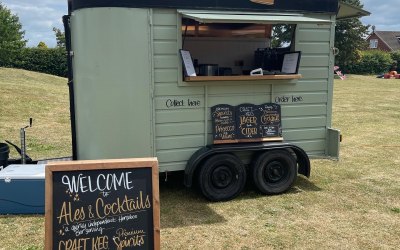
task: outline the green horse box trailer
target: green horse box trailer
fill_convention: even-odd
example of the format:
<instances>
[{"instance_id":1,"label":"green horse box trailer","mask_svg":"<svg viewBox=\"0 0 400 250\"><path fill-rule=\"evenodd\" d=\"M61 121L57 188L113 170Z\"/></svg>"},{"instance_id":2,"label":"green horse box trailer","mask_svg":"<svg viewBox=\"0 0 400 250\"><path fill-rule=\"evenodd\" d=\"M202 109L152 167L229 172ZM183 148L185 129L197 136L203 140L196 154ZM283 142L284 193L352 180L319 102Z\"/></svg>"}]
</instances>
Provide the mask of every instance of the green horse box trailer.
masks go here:
<instances>
[{"instance_id":1,"label":"green horse box trailer","mask_svg":"<svg viewBox=\"0 0 400 250\"><path fill-rule=\"evenodd\" d=\"M184 184L189 187L198 182L202 192L208 199L216 201L232 199L241 192L249 176L263 194L275 194L286 191L293 183L298 173L310 177L310 156L339 158L340 131L331 128L332 111L335 19L368 15L366 11L332 0L207 0L203 1L149 0L69 0L69 14L64 17L68 54L73 150L73 158L78 160L143 157L158 157L160 172L185 171ZM266 119L278 121L277 127L269 126L264 135L255 139L235 139L243 126L228 120L247 108L254 111L261 107L276 107L278 111ZM214 140L220 135L215 127L218 122L226 125L231 122L233 127L226 127L224 133L230 130L237 133L221 135L234 140ZM262 118L253 116L239 119L246 123L246 131L257 134L257 126L251 127ZM225 113L216 120L212 114L225 108Z\"/></svg>"}]
</instances>

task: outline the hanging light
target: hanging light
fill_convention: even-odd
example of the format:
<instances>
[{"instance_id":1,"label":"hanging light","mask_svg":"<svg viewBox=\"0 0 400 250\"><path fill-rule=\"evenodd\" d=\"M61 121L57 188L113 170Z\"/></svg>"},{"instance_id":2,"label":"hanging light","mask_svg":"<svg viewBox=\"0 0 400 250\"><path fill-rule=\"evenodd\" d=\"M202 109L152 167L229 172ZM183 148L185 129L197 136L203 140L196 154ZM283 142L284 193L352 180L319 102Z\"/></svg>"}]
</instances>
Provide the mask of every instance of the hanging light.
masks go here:
<instances>
[{"instance_id":1,"label":"hanging light","mask_svg":"<svg viewBox=\"0 0 400 250\"><path fill-rule=\"evenodd\" d=\"M267 5L272 5L274 4L274 0L250 0L251 2Z\"/></svg>"}]
</instances>

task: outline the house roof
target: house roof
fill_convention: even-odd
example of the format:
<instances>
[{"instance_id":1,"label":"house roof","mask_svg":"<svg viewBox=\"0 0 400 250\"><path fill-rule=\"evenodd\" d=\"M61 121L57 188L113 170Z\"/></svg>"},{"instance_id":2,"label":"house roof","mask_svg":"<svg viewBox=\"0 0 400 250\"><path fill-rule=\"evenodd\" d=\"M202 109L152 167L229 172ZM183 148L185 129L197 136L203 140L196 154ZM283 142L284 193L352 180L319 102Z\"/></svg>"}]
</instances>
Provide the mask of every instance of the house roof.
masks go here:
<instances>
[{"instance_id":1,"label":"house roof","mask_svg":"<svg viewBox=\"0 0 400 250\"><path fill-rule=\"evenodd\" d=\"M375 31L374 33L382 40L388 45L388 47L394 51L396 50L400 50L400 31Z\"/></svg>"}]
</instances>

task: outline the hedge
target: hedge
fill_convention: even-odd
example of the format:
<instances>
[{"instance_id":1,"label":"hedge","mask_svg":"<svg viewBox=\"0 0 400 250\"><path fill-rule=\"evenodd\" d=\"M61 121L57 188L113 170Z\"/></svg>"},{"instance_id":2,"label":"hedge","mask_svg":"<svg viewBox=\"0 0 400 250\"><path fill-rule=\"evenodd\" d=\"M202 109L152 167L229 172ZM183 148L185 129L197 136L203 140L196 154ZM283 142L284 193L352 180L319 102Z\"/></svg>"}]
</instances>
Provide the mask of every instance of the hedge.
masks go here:
<instances>
[{"instance_id":1,"label":"hedge","mask_svg":"<svg viewBox=\"0 0 400 250\"><path fill-rule=\"evenodd\" d=\"M391 57L393 60L394 61L397 63L397 72L400 72L400 50L399 50L395 52L393 52L391 53Z\"/></svg>"},{"instance_id":2,"label":"hedge","mask_svg":"<svg viewBox=\"0 0 400 250\"><path fill-rule=\"evenodd\" d=\"M23 48L20 52L17 59L12 66L18 68L50 74L65 77L67 76L67 62L66 53L65 49L61 48Z\"/></svg>"},{"instance_id":3,"label":"hedge","mask_svg":"<svg viewBox=\"0 0 400 250\"><path fill-rule=\"evenodd\" d=\"M390 53L378 50L371 50L367 51L361 51L361 59L354 63L349 65L348 69L350 73L357 74L381 74L389 71L393 63L393 60Z\"/></svg>"}]
</instances>

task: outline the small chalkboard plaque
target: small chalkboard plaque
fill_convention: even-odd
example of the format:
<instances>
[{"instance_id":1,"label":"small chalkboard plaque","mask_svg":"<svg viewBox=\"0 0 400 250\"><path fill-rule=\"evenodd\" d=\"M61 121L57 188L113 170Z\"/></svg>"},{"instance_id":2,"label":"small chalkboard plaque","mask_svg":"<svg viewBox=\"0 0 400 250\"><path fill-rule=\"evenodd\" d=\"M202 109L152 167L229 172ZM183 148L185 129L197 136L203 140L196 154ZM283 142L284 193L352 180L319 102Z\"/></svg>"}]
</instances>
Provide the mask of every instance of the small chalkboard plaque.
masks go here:
<instances>
[{"instance_id":1,"label":"small chalkboard plaque","mask_svg":"<svg viewBox=\"0 0 400 250\"><path fill-rule=\"evenodd\" d=\"M211 111L213 131L214 142L222 141L225 142L235 142L236 136L235 108L233 106L224 104L211 107Z\"/></svg>"},{"instance_id":2,"label":"small chalkboard plaque","mask_svg":"<svg viewBox=\"0 0 400 250\"><path fill-rule=\"evenodd\" d=\"M45 231L47 249L160 249L160 223L158 177L158 164L156 158L141 158L139 159L105 160L97 161L79 161L52 163L46 166L46 226Z\"/></svg>"},{"instance_id":3,"label":"small chalkboard plaque","mask_svg":"<svg viewBox=\"0 0 400 250\"><path fill-rule=\"evenodd\" d=\"M236 106L236 118L237 138L240 139L252 139L259 138L261 137L259 133L259 109L257 105L249 104L243 104Z\"/></svg>"},{"instance_id":4,"label":"small chalkboard plaque","mask_svg":"<svg viewBox=\"0 0 400 250\"><path fill-rule=\"evenodd\" d=\"M279 104L270 103L266 103L266 104L259 105L260 115L260 125L259 129L260 135L263 138L274 137L281 137L282 135L281 118L281 109Z\"/></svg>"}]
</instances>

